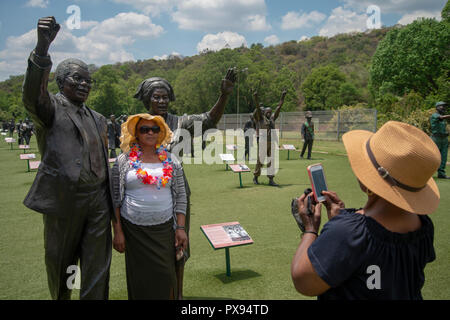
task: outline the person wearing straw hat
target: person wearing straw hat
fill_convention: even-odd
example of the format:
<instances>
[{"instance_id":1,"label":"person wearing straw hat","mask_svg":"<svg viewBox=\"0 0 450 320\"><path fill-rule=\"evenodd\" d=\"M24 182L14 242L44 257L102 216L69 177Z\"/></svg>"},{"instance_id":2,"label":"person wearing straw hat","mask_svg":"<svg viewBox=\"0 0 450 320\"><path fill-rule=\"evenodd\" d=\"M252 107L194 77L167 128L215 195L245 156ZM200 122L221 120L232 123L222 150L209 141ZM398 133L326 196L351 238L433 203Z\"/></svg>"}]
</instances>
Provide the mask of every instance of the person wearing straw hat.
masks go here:
<instances>
[{"instance_id":1,"label":"person wearing straw hat","mask_svg":"<svg viewBox=\"0 0 450 320\"><path fill-rule=\"evenodd\" d=\"M421 290L425 281L424 270L426 264L436 259L433 245L434 229L432 220L427 216L437 209L440 197L439 189L432 177L440 163L440 152L427 134L415 127L404 123L389 121L375 133L361 130L351 131L343 135L343 140L353 172L358 180L361 190L367 194L368 200L362 209L347 209L336 193L331 191L323 192L329 221L324 226L319 237L322 203L311 205L312 215L307 214L308 198L304 195L297 199L299 214L306 229L292 262L291 273L294 285L298 292L310 296L317 296L322 299L422 299Z\"/></svg>"},{"instance_id":2,"label":"person wearing straw hat","mask_svg":"<svg viewBox=\"0 0 450 320\"><path fill-rule=\"evenodd\" d=\"M181 164L174 159L165 147L172 140L172 133L162 117L143 113L131 116L122 126L121 147L122 152L117 158L112 171L115 205L115 219L112 224L114 232L113 247L120 253L125 252L127 286L129 299L175 299L177 295L177 283L175 267L176 259L182 259L189 241L185 229L185 220L187 201L183 170Z\"/></svg>"},{"instance_id":3,"label":"person wearing straw hat","mask_svg":"<svg viewBox=\"0 0 450 320\"><path fill-rule=\"evenodd\" d=\"M441 163L438 170L438 178L443 179L450 179L446 174L446 168L448 149L448 139L449 133L447 129L447 124L446 120L450 119L450 115L446 115L447 107L447 102L437 102L436 105L436 111L430 118L431 131L432 135L431 137L438 147L440 151L441 155Z\"/></svg>"},{"instance_id":4,"label":"person wearing straw hat","mask_svg":"<svg viewBox=\"0 0 450 320\"><path fill-rule=\"evenodd\" d=\"M307 111L305 115L306 120L307 121L302 124L301 130L301 134L304 141L303 147L299 158L303 158L303 157L307 147L308 149L308 154L307 159L311 159L311 155L314 138L314 124L312 121L312 113L311 111Z\"/></svg>"},{"instance_id":5,"label":"person wearing straw hat","mask_svg":"<svg viewBox=\"0 0 450 320\"><path fill-rule=\"evenodd\" d=\"M174 91L170 83L165 79L158 77L149 78L141 82L134 97L142 102L150 114L162 116L169 127L174 133L171 143L168 146L168 150L174 150L179 143L184 141L181 134L183 129L188 131L193 138L195 134L194 129L196 123L200 123L201 133L202 134L209 129L215 128L222 116L229 97L233 90L237 75L235 68L229 68L221 83L220 90L220 95L217 101L209 111L204 113L179 116L169 113L169 103L176 100ZM182 300L183 294L183 283L185 262L190 258L190 248L189 244L185 253L185 258L177 262L177 266L178 300ZM188 237L190 226L190 196L191 192L187 180L185 176L185 187L187 195L186 230Z\"/></svg>"}]
</instances>

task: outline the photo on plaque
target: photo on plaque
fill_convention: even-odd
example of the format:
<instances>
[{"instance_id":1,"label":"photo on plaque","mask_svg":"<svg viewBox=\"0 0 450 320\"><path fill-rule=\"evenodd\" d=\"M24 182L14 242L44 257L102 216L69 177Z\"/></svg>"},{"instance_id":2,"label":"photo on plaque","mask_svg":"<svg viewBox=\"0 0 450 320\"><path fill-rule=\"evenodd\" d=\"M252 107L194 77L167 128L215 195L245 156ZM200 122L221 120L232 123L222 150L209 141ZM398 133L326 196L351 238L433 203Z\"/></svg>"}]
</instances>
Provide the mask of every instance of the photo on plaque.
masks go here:
<instances>
[{"instance_id":1,"label":"photo on plaque","mask_svg":"<svg viewBox=\"0 0 450 320\"><path fill-rule=\"evenodd\" d=\"M249 240L251 239L247 232L244 230L240 224L235 224L237 225L229 225L223 226L223 228L227 233L233 242L234 241L242 241Z\"/></svg>"},{"instance_id":2,"label":"photo on plaque","mask_svg":"<svg viewBox=\"0 0 450 320\"><path fill-rule=\"evenodd\" d=\"M243 172L250 172L250 168L247 166L243 164L237 164L233 165L229 165L233 172L238 172L236 173Z\"/></svg>"},{"instance_id":3,"label":"photo on plaque","mask_svg":"<svg viewBox=\"0 0 450 320\"><path fill-rule=\"evenodd\" d=\"M239 222L235 221L236 222L231 222L215 224L207 225L202 225L201 228L202 231L212 246L215 250L230 247L234 247L244 245L252 244L253 240L247 232L241 225Z\"/></svg>"}]
</instances>

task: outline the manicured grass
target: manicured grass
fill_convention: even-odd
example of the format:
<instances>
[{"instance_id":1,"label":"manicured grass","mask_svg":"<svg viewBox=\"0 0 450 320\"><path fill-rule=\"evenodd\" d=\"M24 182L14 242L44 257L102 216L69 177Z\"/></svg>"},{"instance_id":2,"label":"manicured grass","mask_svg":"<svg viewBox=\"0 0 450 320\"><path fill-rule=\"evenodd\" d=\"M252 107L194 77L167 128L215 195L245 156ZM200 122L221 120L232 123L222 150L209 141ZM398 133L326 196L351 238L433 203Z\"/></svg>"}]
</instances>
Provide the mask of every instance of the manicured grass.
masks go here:
<instances>
[{"instance_id":1,"label":"manicured grass","mask_svg":"<svg viewBox=\"0 0 450 320\"><path fill-rule=\"evenodd\" d=\"M190 239L192 256L186 265L184 294L187 299L310 299L297 293L293 287L290 275L290 263L300 240L299 231L290 213L290 200L301 194L309 184L305 166L318 162L323 163L330 189L337 191L348 207L362 207L366 199L352 173L346 157L337 154L346 154L341 143L315 141L314 150L330 153L313 153L313 160L299 160L297 152L291 152L289 162L286 151L280 151L280 169L275 178L280 188L269 187L267 177L260 177L261 185L255 186L252 182L253 175L249 172L242 175L244 188L240 188L238 175L225 170L225 165L186 165L185 169L192 191L192 207ZM20 152L15 144L12 152L2 137L0 144L0 194L2 206L0 217L0 299L49 299L44 260L42 216L26 208L22 202L32 183L35 173L28 173L25 161L18 160ZM435 245L437 260L426 267L426 281L422 292L425 299L450 299L450 209L450 181L437 180L441 194L441 202L438 210L431 216L435 226ZM239 221L254 240L254 244L242 247L231 248L231 278L225 275L225 250L214 251L200 229L202 224ZM113 251L110 287L110 299L127 299L125 275L124 255ZM284 141L301 148L301 141ZM38 153L33 136L31 152ZM78 299L78 291L74 289L73 298ZM326 222L326 215L324 211L322 225Z\"/></svg>"}]
</instances>

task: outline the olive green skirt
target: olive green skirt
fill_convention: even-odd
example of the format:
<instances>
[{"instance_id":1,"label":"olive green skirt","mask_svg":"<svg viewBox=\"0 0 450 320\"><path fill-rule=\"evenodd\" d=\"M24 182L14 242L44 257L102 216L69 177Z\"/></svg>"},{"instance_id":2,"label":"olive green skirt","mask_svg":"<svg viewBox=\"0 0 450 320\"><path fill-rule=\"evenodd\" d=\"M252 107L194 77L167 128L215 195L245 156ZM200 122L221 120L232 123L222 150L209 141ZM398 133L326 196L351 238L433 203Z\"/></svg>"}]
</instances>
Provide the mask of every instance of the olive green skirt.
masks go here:
<instances>
[{"instance_id":1,"label":"olive green skirt","mask_svg":"<svg viewBox=\"0 0 450 320\"><path fill-rule=\"evenodd\" d=\"M153 299L166 300L176 295L175 250L175 233L173 227L173 218L163 224L151 226L143 226L135 225L123 218L121 220L125 238L125 251L126 273L128 296L129 300L144 300Z\"/></svg>"}]
</instances>

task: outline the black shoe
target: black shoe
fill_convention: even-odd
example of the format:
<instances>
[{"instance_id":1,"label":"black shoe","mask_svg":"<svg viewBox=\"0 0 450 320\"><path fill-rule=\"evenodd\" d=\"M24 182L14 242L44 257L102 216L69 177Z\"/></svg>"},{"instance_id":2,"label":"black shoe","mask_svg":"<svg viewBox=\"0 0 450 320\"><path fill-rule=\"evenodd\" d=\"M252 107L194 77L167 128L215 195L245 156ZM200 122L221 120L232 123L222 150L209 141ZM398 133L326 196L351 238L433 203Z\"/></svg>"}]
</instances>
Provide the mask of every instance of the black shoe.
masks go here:
<instances>
[{"instance_id":1,"label":"black shoe","mask_svg":"<svg viewBox=\"0 0 450 320\"><path fill-rule=\"evenodd\" d=\"M274 182L273 179L273 178L269 180L269 185L272 186L278 187L279 185Z\"/></svg>"},{"instance_id":2,"label":"black shoe","mask_svg":"<svg viewBox=\"0 0 450 320\"><path fill-rule=\"evenodd\" d=\"M450 177L446 175L438 175L438 179L450 179Z\"/></svg>"},{"instance_id":3,"label":"black shoe","mask_svg":"<svg viewBox=\"0 0 450 320\"><path fill-rule=\"evenodd\" d=\"M258 179L259 178L255 176L253 179L253 183L257 185L259 185Z\"/></svg>"}]
</instances>

